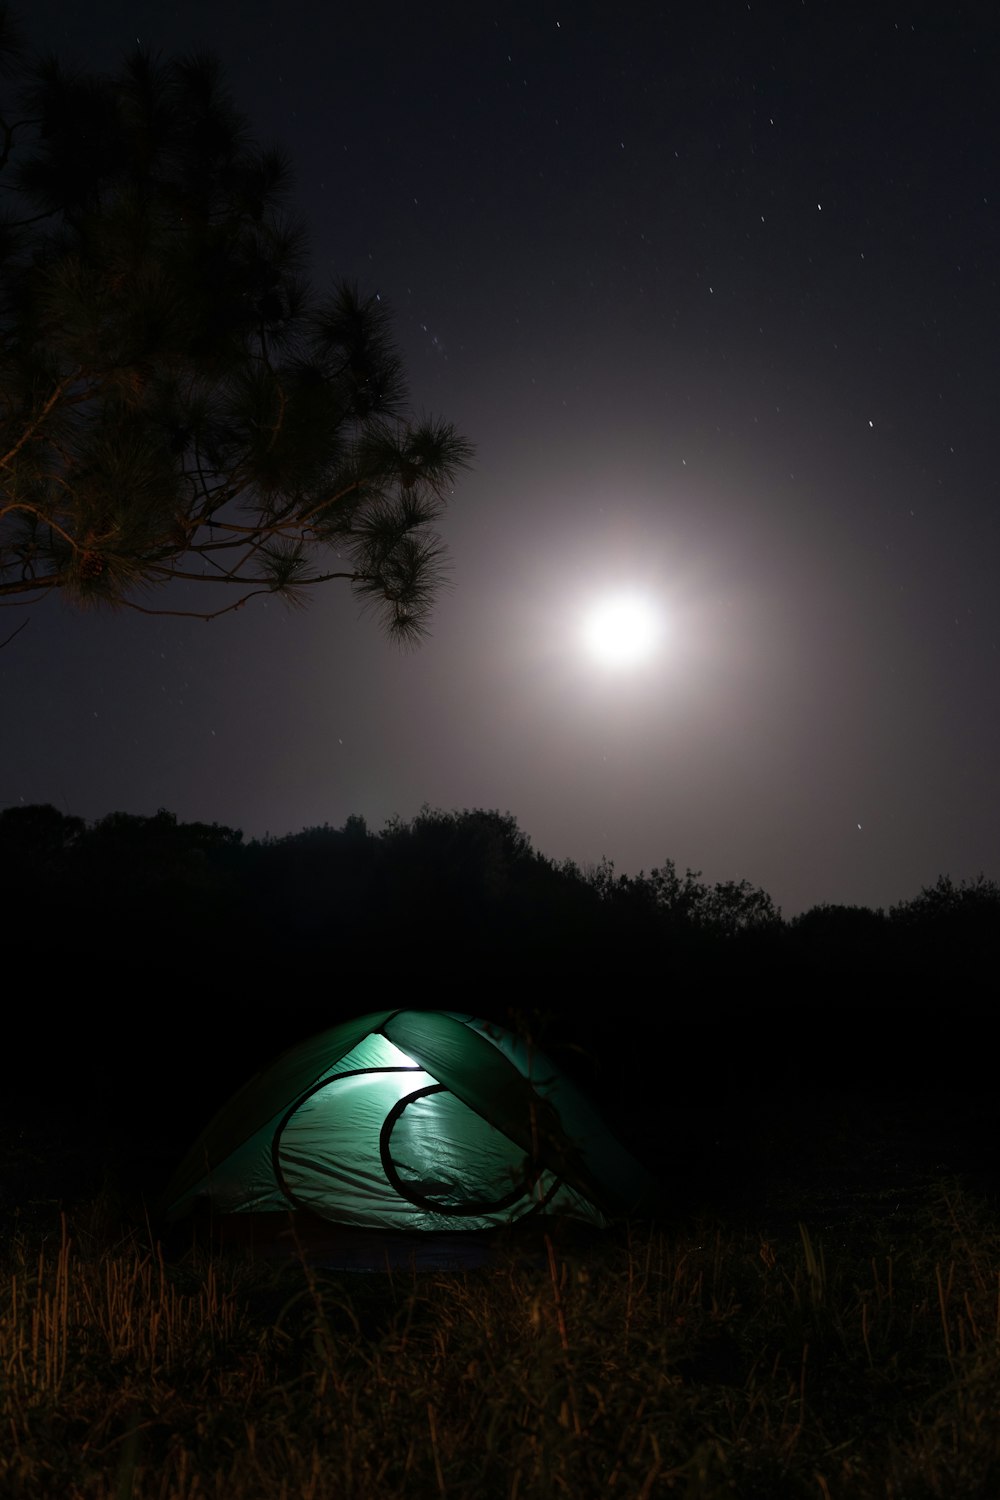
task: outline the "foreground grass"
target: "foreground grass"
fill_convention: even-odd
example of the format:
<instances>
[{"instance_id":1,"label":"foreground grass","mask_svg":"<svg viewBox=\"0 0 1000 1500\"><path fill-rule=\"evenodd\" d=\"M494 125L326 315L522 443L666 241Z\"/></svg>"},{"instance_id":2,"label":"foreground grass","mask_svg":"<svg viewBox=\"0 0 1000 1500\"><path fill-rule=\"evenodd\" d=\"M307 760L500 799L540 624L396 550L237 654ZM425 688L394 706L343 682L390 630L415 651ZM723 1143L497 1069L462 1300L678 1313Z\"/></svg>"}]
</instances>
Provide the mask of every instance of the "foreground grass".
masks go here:
<instances>
[{"instance_id":1,"label":"foreground grass","mask_svg":"<svg viewBox=\"0 0 1000 1500\"><path fill-rule=\"evenodd\" d=\"M271 1500L391 1500L395 1497L690 1497L941 1500L1000 1495L1000 1218L981 1202L942 1189L897 1243L883 1225L826 1245L805 1226L773 1238L741 1230L624 1233L579 1257L545 1240L541 1258L458 1274L364 1276L193 1254L173 1264L132 1233L115 1244L83 1214L52 1236L21 1234L5 1247L0 1285L0 1495L90 1500Z\"/></svg>"}]
</instances>

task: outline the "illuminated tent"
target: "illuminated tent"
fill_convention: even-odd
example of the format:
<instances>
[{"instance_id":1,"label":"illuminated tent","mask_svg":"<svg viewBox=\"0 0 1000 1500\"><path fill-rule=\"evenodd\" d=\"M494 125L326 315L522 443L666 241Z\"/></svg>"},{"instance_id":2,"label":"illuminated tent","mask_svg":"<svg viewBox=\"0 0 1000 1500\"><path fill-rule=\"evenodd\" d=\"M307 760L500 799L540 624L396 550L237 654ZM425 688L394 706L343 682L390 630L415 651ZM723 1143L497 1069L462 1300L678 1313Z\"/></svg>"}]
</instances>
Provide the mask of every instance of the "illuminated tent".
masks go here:
<instances>
[{"instance_id":1,"label":"illuminated tent","mask_svg":"<svg viewBox=\"0 0 1000 1500\"><path fill-rule=\"evenodd\" d=\"M206 1201L221 1214L306 1210L338 1225L372 1229L436 1231L492 1228L538 1214L563 1214L595 1224L639 1206L651 1187L647 1175L612 1137L577 1090L539 1053L495 1025L453 1013L399 1010L371 1014L332 1028L294 1047L245 1085L211 1122L178 1169L164 1197L164 1216L173 1221Z\"/></svg>"}]
</instances>

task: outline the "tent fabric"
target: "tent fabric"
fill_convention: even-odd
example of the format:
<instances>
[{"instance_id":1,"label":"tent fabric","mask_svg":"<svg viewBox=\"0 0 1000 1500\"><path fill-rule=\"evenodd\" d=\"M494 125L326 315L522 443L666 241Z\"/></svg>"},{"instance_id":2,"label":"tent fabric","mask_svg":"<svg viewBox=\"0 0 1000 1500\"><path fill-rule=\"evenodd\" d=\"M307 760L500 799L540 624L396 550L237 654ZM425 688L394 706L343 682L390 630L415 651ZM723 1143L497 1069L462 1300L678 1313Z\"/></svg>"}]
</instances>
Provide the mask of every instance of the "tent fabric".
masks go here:
<instances>
[{"instance_id":1,"label":"tent fabric","mask_svg":"<svg viewBox=\"0 0 1000 1500\"><path fill-rule=\"evenodd\" d=\"M608 1214L635 1208L649 1193L650 1179L610 1134L585 1099L545 1057L503 1029L456 1012L378 1011L330 1029L296 1046L243 1087L211 1122L178 1168L164 1198L164 1217L175 1221L204 1199L223 1213L258 1213L305 1209L337 1224L371 1228L445 1231L492 1228L537 1213L559 1213L600 1225Z\"/></svg>"}]
</instances>

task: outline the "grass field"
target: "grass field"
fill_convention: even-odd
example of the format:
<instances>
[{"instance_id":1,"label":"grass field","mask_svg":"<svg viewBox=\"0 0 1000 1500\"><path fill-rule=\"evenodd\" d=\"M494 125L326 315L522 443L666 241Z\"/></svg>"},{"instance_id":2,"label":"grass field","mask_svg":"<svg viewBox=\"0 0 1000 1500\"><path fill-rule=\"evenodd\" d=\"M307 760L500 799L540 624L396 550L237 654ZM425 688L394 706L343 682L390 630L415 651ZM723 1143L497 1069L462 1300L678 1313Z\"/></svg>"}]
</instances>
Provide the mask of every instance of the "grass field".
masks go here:
<instances>
[{"instance_id":1,"label":"grass field","mask_svg":"<svg viewBox=\"0 0 1000 1500\"><path fill-rule=\"evenodd\" d=\"M861 1211L835 1230L789 1221L775 1232L719 1222L615 1230L582 1252L555 1229L531 1258L500 1254L489 1266L462 1272L347 1273L292 1258L279 1262L188 1250L170 1257L106 1197L45 1221L15 1218L3 1246L0 1285L0 1495L28 1500L195 1500L367 1500L400 1497L653 1497L848 1500L959 1500L1000 1495L1000 1213L992 1201L941 1181L910 1202L906 1218Z\"/></svg>"}]
</instances>

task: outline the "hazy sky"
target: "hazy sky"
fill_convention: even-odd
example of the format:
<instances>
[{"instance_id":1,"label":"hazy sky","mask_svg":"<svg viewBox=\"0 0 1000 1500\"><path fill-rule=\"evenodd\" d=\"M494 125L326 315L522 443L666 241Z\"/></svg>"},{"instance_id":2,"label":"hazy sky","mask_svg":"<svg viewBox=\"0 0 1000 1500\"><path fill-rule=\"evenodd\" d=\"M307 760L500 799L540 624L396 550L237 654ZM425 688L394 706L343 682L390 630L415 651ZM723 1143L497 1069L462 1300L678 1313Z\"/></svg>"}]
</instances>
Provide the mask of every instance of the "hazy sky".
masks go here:
<instances>
[{"instance_id":1,"label":"hazy sky","mask_svg":"<svg viewBox=\"0 0 1000 1500\"><path fill-rule=\"evenodd\" d=\"M0 655L0 805L44 801L85 817L158 809L274 835L360 813L374 826L429 805L509 809L544 854L636 872L670 858L715 880L746 878L766 888L788 915L823 901L889 906L944 874L1000 876L1000 519L997 460L1000 14L992 4L715 3L680 5L179 3L34 0L20 9L31 38L72 60L109 68L129 49L216 51L257 135L286 145L297 171L298 207L313 233L315 279L354 276L393 305L416 408L450 418L479 450L444 523L454 576L422 649L401 655L343 592L319 594L304 615L260 603L214 623L73 613L54 602L31 608L29 625ZM660 649L644 667L616 674L589 660L580 642L581 614L617 587L644 589L669 621ZM0 639L23 617L3 611Z\"/></svg>"}]
</instances>

